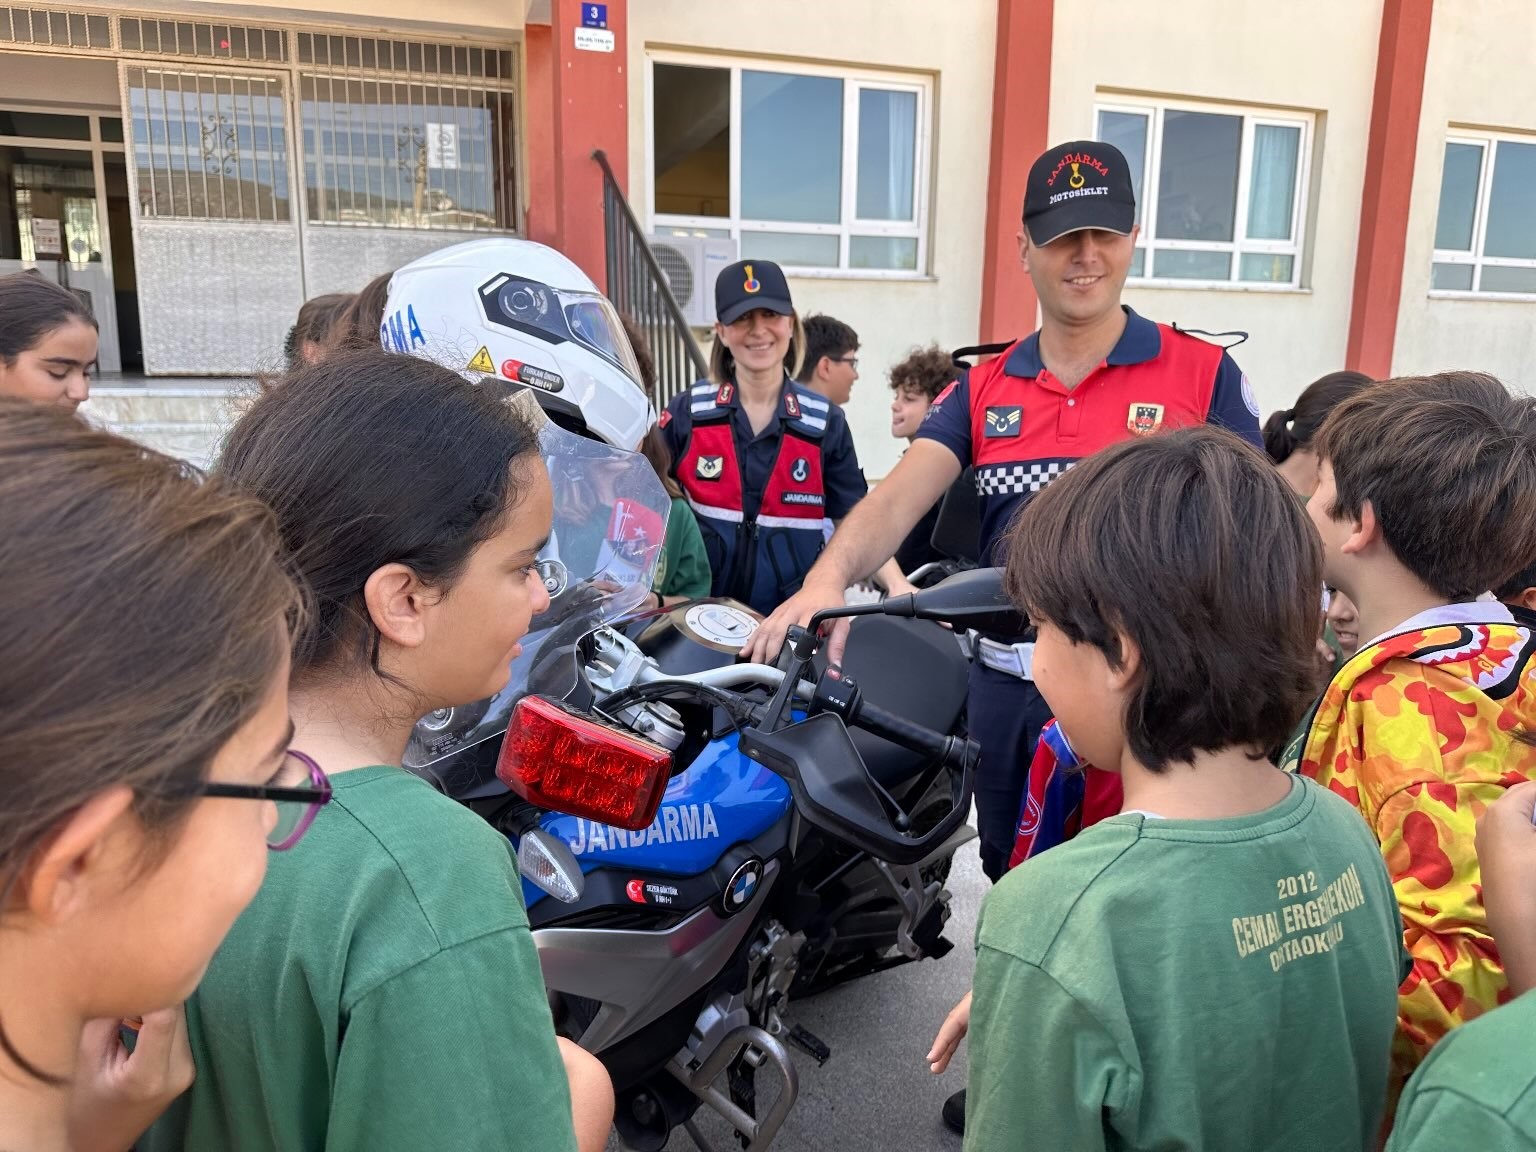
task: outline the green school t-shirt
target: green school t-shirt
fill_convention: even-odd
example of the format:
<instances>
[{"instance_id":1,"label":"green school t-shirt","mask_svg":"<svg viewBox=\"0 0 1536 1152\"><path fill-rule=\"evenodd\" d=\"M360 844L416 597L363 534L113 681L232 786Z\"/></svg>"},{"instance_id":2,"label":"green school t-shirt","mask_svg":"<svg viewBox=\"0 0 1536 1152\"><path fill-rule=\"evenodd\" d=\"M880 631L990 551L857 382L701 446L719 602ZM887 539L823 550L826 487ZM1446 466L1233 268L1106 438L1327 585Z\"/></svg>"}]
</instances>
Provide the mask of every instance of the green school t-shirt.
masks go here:
<instances>
[{"instance_id":1,"label":"green school t-shirt","mask_svg":"<svg viewBox=\"0 0 1536 1152\"><path fill-rule=\"evenodd\" d=\"M1464 1149L1480 1152L1536 1152L1536 994L1529 993L1452 1031L1435 1045L1408 1083L1399 1104L1388 1152L1441 1152Z\"/></svg>"},{"instance_id":2,"label":"green school t-shirt","mask_svg":"<svg viewBox=\"0 0 1536 1152\"><path fill-rule=\"evenodd\" d=\"M1293 777L1289 796L1263 813L1228 820L1161 820L1127 812L1101 822L1013 870L988 895L978 922L965 1145L968 1152L1033 1149L1179 1149L1185 1152L1361 1150L1373 1147L1384 1102L1399 983L1405 971L1401 921L1379 847L1356 810L1310 781Z\"/></svg>"},{"instance_id":3,"label":"green school t-shirt","mask_svg":"<svg viewBox=\"0 0 1536 1152\"><path fill-rule=\"evenodd\" d=\"M663 547L653 586L665 596L682 596L692 600L709 596L712 585L712 574L701 531L692 510L685 500L672 499Z\"/></svg>"},{"instance_id":4,"label":"green school t-shirt","mask_svg":"<svg viewBox=\"0 0 1536 1152\"><path fill-rule=\"evenodd\" d=\"M194 1085L139 1143L140 1152L418 1152L544 1152L574 1150L570 1098L510 843L480 818L399 768L373 766L336 775L335 795L294 850L272 854L263 887L228 935L187 1010L197 1074Z\"/></svg>"}]
</instances>

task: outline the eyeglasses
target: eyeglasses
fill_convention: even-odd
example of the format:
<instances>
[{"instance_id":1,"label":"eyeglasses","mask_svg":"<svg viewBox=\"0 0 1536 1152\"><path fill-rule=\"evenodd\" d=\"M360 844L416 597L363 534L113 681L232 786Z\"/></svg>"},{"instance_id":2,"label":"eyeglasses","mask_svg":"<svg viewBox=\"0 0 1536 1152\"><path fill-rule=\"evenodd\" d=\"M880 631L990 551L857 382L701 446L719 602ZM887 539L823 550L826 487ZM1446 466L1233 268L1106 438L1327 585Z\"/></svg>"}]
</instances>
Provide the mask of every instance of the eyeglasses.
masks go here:
<instances>
[{"instance_id":1,"label":"eyeglasses","mask_svg":"<svg viewBox=\"0 0 1536 1152\"><path fill-rule=\"evenodd\" d=\"M198 789L203 796L222 798L268 800L276 803L278 819L266 838L270 850L283 851L293 847L304 835L321 807L330 801L333 794L329 780L316 762L306 754L290 748L273 783L266 785L244 785L205 781Z\"/></svg>"},{"instance_id":2,"label":"eyeglasses","mask_svg":"<svg viewBox=\"0 0 1536 1152\"><path fill-rule=\"evenodd\" d=\"M835 362L847 364L855 370L858 368L859 358L856 356L850 356L846 357L828 357Z\"/></svg>"}]
</instances>

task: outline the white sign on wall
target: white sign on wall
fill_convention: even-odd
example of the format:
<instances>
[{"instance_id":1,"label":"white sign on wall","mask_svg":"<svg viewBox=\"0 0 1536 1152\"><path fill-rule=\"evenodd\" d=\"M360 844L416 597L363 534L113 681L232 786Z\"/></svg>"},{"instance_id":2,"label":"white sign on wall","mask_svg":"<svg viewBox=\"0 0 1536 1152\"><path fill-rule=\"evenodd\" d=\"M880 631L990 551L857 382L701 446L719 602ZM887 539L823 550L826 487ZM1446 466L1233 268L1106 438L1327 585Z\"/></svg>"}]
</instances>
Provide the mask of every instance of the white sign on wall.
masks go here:
<instances>
[{"instance_id":1,"label":"white sign on wall","mask_svg":"<svg viewBox=\"0 0 1536 1152\"><path fill-rule=\"evenodd\" d=\"M427 167L433 169L455 169L459 168L457 125L448 123L439 123L427 122L426 127Z\"/></svg>"},{"instance_id":2,"label":"white sign on wall","mask_svg":"<svg viewBox=\"0 0 1536 1152\"><path fill-rule=\"evenodd\" d=\"M613 53L615 49L615 36L612 30L585 27L579 27L574 30L574 45L577 50Z\"/></svg>"},{"instance_id":3,"label":"white sign on wall","mask_svg":"<svg viewBox=\"0 0 1536 1152\"><path fill-rule=\"evenodd\" d=\"M62 242L61 223L58 219L32 218L32 226L33 248L36 255L47 255L58 256L62 254Z\"/></svg>"}]
</instances>

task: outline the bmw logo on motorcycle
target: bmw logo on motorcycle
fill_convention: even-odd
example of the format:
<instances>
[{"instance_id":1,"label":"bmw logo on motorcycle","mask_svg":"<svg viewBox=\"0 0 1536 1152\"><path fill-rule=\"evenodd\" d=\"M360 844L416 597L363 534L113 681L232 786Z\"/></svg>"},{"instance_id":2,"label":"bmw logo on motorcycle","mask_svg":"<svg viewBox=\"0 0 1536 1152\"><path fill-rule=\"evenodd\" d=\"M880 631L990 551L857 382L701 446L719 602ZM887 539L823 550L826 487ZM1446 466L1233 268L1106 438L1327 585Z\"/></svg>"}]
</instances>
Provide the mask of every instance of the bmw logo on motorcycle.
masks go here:
<instances>
[{"instance_id":1,"label":"bmw logo on motorcycle","mask_svg":"<svg viewBox=\"0 0 1536 1152\"><path fill-rule=\"evenodd\" d=\"M734 915L749 905L757 891L762 877L763 865L761 859L753 858L740 865L732 875L722 895L722 910L727 915Z\"/></svg>"}]
</instances>

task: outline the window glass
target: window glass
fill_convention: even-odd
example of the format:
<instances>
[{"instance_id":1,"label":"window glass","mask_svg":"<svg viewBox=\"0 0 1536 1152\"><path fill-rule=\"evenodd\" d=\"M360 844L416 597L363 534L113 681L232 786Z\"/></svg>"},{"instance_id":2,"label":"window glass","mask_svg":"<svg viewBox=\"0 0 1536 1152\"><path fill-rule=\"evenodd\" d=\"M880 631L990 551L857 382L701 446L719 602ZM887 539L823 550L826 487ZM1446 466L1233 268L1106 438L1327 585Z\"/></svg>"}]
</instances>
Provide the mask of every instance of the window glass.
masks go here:
<instances>
[{"instance_id":1,"label":"window glass","mask_svg":"<svg viewBox=\"0 0 1536 1152\"><path fill-rule=\"evenodd\" d=\"M745 220L838 224L841 218L843 129L843 81L835 78L743 70L741 78L742 147L741 152L741 213Z\"/></svg>"},{"instance_id":2,"label":"window glass","mask_svg":"<svg viewBox=\"0 0 1536 1152\"><path fill-rule=\"evenodd\" d=\"M730 210L730 70L656 63L653 75L653 116L655 188L655 211L662 214L728 217Z\"/></svg>"},{"instance_id":3,"label":"window glass","mask_svg":"<svg viewBox=\"0 0 1536 1152\"><path fill-rule=\"evenodd\" d=\"M1164 114L1158 189L1157 237L1161 239L1227 241L1233 240L1242 120L1239 116L1168 109ZM1170 267L1181 262L1170 261Z\"/></svg>"},{"instance_id":4,"label":"window glass","mask_svg":"<svg viewBox=\"0 0 1536 1152\"><path fill-rule=\"evenodd\" d=\"M835 235L750 231L743 230L740 239L741 258L767 259L783 265L810 267L837 267L839 263L839 237Z\"/></svg>"},{"instance_id":5,"label":"window glass","mask_svg":"<svg viewBox=\"0 0 1536 1152\"><path fill-rule=\"evenodd\" d=\"M1471 251L1473 247L1473 234L1483 151L1481 146L1458 143L1447 143L1444 154L1441 189L1435 236L1435 249Z\"/></svg>"},{"instance_id":6,"label":"window glass","mask_svg":"<svg viewBox=\"0 0 1536 1152\"><path fill-rule=\"evenodd\" d=\"M1496 146L1483 255L1498 258L1536 259L1536 145L1500 140ZM1528 290L1500 288L1500 291ZM1487 287L1487 271L1483 275Z\"/></svg>"},{"instance_id":7,"label":"window glass","mask_svg":"<svg viewBox=\"0 0 1536 1152\"><path fill-rule=\"evenodd\" d=\"M917 93L866 88L859 92L859 111L857 217L866 220L910 221L914 219L914 183L917 117Z\"/></svg>"}]
</instances>

